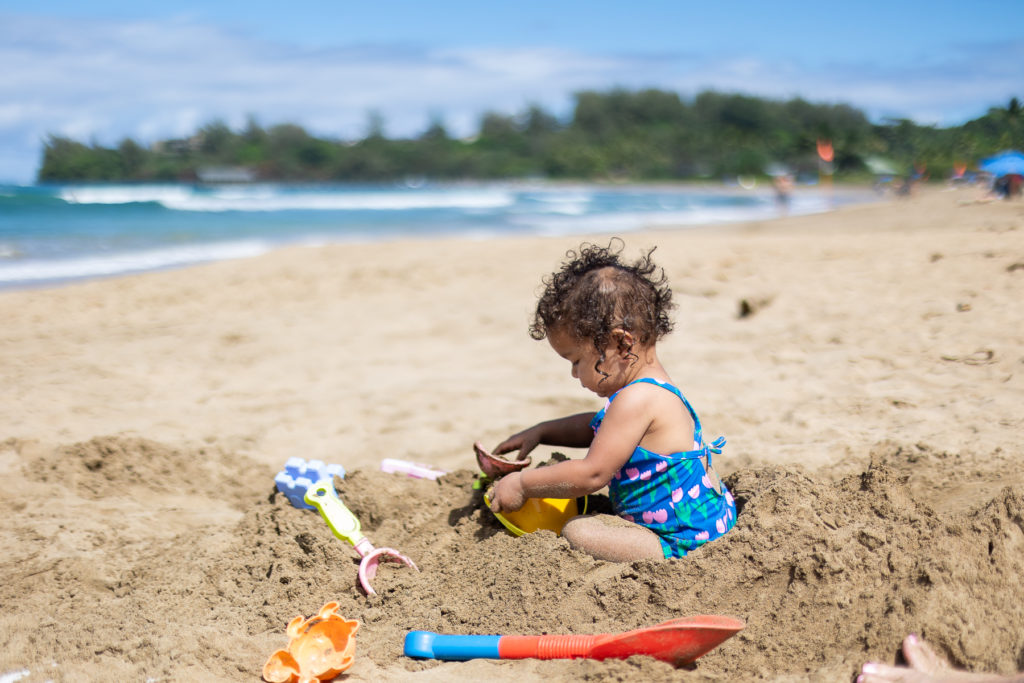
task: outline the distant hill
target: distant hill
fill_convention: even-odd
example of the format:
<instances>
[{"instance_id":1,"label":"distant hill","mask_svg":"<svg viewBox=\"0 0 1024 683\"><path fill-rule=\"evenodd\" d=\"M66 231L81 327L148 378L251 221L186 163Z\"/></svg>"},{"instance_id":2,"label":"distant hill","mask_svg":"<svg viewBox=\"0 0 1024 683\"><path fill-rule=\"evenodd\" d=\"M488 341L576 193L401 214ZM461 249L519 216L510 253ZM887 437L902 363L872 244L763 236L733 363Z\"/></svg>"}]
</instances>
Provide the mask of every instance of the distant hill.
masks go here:
<instances>
[{"instance_id":1,"label":"distant hill","mask_svg":"<svg viewBox=\"0 0 1024 683\"><path fill-rule=\"evenodd\" d=\"M903 119L874 124L858 109L844 104L814 104L799 98L783 101L707 91L687 101L672 91L577 92L571 120L562 121L536 106L514 115L483 114L477 134L467 139L452 139L442 121L435 121L416 139L389 139L382 135L383 125L377 119L364 139L347 141L314 137L300 126L285 123L264 128L251 118L243 130L233 131L221 121L210 122L186 139L165 140L146 147L128 138L112 149L51 135L44 145L39 181L183 181L188 182L445 180L538 177L557 179L665 180L764 174L784 170L797 174L818 174L821 162L816 143L827 140L835 156L828 168L840 178L869 177L881 167L908 173L913 169L933 177L947 177L955 165L970 167L980 158L1004 148L1024 148L1024 118L1018 98L960 126L941 129Z\"/></svg>"}]
</instances>

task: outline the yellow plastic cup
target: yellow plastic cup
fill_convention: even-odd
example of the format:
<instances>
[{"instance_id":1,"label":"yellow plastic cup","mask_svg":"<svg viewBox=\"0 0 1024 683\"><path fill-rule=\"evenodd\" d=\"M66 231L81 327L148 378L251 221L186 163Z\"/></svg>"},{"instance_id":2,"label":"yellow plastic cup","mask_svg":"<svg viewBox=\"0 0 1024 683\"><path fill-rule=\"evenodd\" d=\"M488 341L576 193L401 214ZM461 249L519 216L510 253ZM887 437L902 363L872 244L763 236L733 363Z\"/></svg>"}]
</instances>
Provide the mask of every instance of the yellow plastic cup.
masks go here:
<instances>
[{"instance_id":1,"label":"yellow plastic cup","mask_svg":"<svg viewBox=\"0 0 1024 683\"><path fill-rule=\"evenodd\" d=\"M582 511L576 499L540 498L528 498L522 508L516 511L493 513L498 520L515 536L519 536L543 529L552 531L560 535L563 527L570 519L580 514L585 514L587 509L587 497L583 496ZM485 493L484 500L485 504L490 507L489 497Z\"/></svg>"}]
</instances>

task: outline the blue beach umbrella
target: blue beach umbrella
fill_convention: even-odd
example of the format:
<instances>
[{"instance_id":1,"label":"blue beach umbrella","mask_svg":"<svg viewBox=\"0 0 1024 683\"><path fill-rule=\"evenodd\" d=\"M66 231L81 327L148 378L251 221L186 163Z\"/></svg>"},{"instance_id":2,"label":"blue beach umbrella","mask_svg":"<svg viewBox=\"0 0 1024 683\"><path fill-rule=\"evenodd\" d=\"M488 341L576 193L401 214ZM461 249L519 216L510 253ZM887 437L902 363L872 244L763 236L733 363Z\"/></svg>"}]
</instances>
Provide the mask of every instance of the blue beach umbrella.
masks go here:
<instances>
[{"instance_id":1,"label":"blue beach umbrella","mask_svg":"<svg viewBox=\"0 0 1024 683\"><path fill-rule=\"evenodd\" d=\"M1024 175L1024 153L1014 150L1007 150L982 160L979 164L979 170L992 174L995 178L1010 174L1019 174Z\"/></svg>"}]
</instances>

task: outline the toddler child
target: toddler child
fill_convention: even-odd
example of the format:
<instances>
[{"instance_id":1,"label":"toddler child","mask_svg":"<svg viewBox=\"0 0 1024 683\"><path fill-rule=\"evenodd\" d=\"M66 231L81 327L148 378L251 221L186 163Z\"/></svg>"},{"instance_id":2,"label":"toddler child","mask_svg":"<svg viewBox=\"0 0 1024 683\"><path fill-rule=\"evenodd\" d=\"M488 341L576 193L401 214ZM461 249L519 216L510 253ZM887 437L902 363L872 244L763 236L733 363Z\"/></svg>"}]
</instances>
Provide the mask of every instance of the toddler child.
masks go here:
<instances>
[{"instance_id":1,"label":"toddler child","mask_svg":"<svg viewBox=\"0 0 1024 683\"><path fill-rule=\"evenodd\" d=\"M571 364L571 374L587 389L608 400L601 410L545 421L509 437L494 449L495 455L517 451L521 460L538 445L587 448L586 457L513 473L498 480L491 494L491 509L496 512L518 510L529 497L573 498L592 493L607 485L615 515L580 515L570 520L561 531L571 546L604 560L621 561L685 556L689 551L726 533L736 522L735 502L711 466L711 455L720 453L724 438L706 443L697 414L673 382L657 356L656 342L673 328L669 316L672 296L664 274L651 260L652 249L633 264L620 260L621 240L604 247L587 244L569 253L560 270L546 278L530 330L533 339L547 339L554 351Z\"/></svg>"}]
</instances>

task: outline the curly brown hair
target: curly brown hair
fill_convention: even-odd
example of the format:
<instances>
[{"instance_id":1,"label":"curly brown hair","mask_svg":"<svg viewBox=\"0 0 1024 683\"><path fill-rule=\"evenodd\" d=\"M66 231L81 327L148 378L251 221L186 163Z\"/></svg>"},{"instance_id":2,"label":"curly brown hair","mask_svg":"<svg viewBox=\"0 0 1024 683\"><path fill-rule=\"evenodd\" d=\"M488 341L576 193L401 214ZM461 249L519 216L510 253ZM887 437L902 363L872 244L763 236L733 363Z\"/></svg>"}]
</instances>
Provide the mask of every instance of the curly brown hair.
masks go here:
<instances>
[{"instance_id":1,"label":"curly brown hair","mask_svg":"<svg viewBox=\"0 0 1024 683\"><path fill-rule=\"evenodd\" d=\"M578 251L569 250L560 269L543 279L543 289L528 333L536 340L544 339L555 329L563 330L578 340L590 340L601 355L600 362L611 338L612 331L618 328L631 333L636 342L642 345L651 345L673 329L669 314L673 306L671 293L664 271L653 263L651 256L655 249L651 248L633 263L624 263L620 257L625 242L614 237L606 247L588 243L582 244Z\"/></svg>"}]
</instances>

